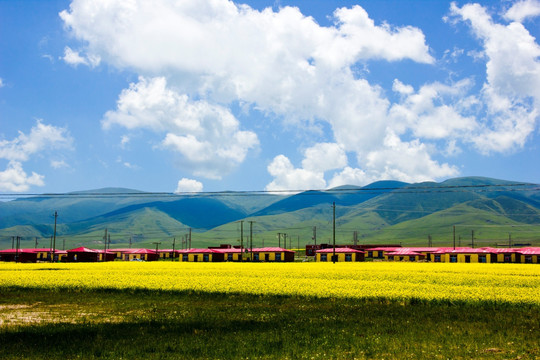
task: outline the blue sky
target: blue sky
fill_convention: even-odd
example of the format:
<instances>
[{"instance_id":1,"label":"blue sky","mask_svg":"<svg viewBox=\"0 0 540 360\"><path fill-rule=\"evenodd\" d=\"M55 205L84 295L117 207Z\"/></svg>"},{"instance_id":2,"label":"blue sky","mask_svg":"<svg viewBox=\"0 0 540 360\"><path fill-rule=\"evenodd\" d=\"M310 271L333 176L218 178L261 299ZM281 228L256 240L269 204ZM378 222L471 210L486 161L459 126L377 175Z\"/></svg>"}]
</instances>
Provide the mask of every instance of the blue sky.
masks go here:
<instances>
[{"instance_id":1,"label":"blue sky","mask_svg":"<svg viewBox=\"0 0 540 360\"><path fill-rule=\"evenodd\" d=\"M540 116L540 0L467 2L421 1L251 1L235 3L221 0L173 1L74 0L70 1L0 1L0 193L62 192L110 187L123 187L151 191L189 191L319 189L348 184L362 185L385 179L415 182L463 176L483 176L539 183L538 121Z\"/></svg>"}]
</instances>

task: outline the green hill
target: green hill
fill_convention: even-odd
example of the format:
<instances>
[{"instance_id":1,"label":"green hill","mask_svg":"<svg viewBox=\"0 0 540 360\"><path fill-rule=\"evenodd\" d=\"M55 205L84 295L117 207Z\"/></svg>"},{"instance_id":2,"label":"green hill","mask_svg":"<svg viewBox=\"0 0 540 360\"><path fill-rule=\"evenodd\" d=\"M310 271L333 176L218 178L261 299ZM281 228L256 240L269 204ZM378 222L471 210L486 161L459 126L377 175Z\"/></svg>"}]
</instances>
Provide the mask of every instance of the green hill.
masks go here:
<instances>
[{"instance_id":1,"label":"green hill","mask_svg":"<svg viewBox=\"0 0 540 360\"><path fill-rule=\"evenodd\" d=\"M155 241L171 247L173 238L180 242L192 228L192 246L203 247L224 243L239 244L242 225L245 242L250 237L250 225L256 246L281 246L287 237L287 246L301 247L316 240L320 243L332 241L332 203L336 203L336 243L352 243L355 236L359 243L402 243L406 245L427 245L430 238L433 245L450 245L453 241L453 227L463 244L470 243L473 236L478 243L487 244L506 243L510 237L515 242L540 244L540 195L536 185L479 177L466 177L446 180L440 183L430 182L411 184L394 181L380 181L364 187L344 186L323 191L309 191L287 196L264 193L251 194L242 192L206 193L188 196L161 193L157 194L128 189L110 188L56 195L44 195L0 203L0 248L10 247L12 236L22 236L24 245L34 244L36 236L40 244L48 244L53 233L54 211L58 211L57 237L68 245L102 246L105 228L111 236L112 246L127 246L130 241L136 246L153 247Z\"/></svg>"}]
</instances>

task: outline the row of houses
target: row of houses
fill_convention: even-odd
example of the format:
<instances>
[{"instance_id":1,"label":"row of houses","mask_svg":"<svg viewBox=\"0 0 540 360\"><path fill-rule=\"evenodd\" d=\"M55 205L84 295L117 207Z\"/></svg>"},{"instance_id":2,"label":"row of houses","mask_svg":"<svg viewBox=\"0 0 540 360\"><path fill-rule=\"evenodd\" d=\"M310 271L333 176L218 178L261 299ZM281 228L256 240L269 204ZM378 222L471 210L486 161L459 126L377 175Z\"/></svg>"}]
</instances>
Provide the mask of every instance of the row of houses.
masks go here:
<instances>
[{"instance_id":1,"label":"row of houses","mask_svg":"<svg viewBox=\"0 0 540 360\"><path fill-rule=\"evenodd\" d=\"M68 250L35 249L16 249L0 250L0 261L35 262L47 261L62 262L92 262L122 260L127 261L156 261L160 259L174 259L181 262L208 262L241 261L289 262L294 261L294 251L277 247L271 247L247 249L228 248L188 249L164 249L160 250L144 249L112 249L102 250L81 247Z\"/></svg>"},{"instance_id":2,"label":"row of houses","mask_svg":"<svg viewBox=\"0 0 540 360\"><path fill-rule=\"evenodd\" d=\"M480 248L460 247L455 248L451 247L378 247L368 249L366 257L375 259L391 261L422 261L458 263L533 263L540 264L540 247L508 248L500 248L484 247Z\"/></svg>"},{"instance_id":3,"label":"row of houses","mask_svg":"<svg viewBox=\"0 0 540 360\"><path fill-rule=\"evenodd\" d=\"M16 249L0 250L0 261L35 262L41 261L68 262L92 262L122 260L127 261L155 261L161 259L172 259L182 262L221 262L225 261L286 262L294 261L295 251L277 247L243 249L228 247L201 249L164 249L160 250L144 249L116 249L100 250L81 247L65 251L61 250L41 249ZM363 261L367 258L375 260L417 262L421 261L458 263L531 263L540 264L540 247L510 248L426 247L405 247L395 246L371 247L363 250L347 246L341 247L316 250L314 255L317 262L354 262Z\"/></svg>"}]
</instances>

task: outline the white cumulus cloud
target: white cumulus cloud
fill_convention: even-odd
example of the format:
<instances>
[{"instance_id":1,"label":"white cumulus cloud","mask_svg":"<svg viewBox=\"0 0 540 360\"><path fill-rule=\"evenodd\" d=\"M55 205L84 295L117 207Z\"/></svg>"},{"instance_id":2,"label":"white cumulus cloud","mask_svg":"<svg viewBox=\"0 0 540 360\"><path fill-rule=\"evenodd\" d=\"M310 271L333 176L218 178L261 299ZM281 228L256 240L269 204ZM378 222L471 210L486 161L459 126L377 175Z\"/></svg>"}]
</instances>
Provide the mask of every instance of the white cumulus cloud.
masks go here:
<instances>
[{"instance_id":1,"label":"white cumulus cloud","mask_svg":"<svg viewBox=\"0 0 540 360\"><path fill-rule=\"evenodd\" d=\"M181 155L182 166L192 171L195 175L218 179L228 173L244 160L249 150L255 148L258 144L257 135L253 132L240 130L240 123L228 109L218 105L211 104L203 100L191 101L187 95L182 95L167 87L166 78L158 77L149 79L141 77L137 83L131 84L129 88L122 91L117 102L117 109L106 113L102 122L104 128L108 129L115 124L130 130L139 128L146 129L164 135L162 142L163 147Z\"/></svg>"},{"instance_id":2,"label":"white cumulus cloud","mask_svg":"<svg viewBox=\"0 0 540 360\"><path fill-rule=\"evenodd\" d=\"M536 0L522 0L513 4L507 11L504 15L505 19L519 22L523 22L525 19L535 17L540 15L540 1Z\"/></svg>"},{"instance_id":3,"label":"white cumulus cloud","mask_svg":"<svg viewBox=\"0 0 540 360\"><path fill-rule=\"evenodd\" d=\"M185 178L182 178L182 179L178 181L177 188L176 187L175 193L185 193L202 192L203 190L203 184L197 180Z\"/></svg>"},{"instance_id":4,"label":"white cumulus cloud","mask_svg":"<svg viewBox=\"0 0 540 360\"><path fill-rule=\"evenodd\" d=\"M43 175L40 175L34 172L30 175L29 175L24 171L21 163L17 161L10 161L4 171L0 171L0 190L2 191L21 192L29 190L31 186L44 186Z\"/></svg>"},{"instance_id":5,"label":"white cumulus cloud","mask_svg":"<svg viewBox=\"0 0 540 360\"><path fill-rule=\"evenodd\" d=\"M477 4L467 4L460 8L456 4L452 4L451 13L459 19L468 23L476 37L482 42L486 59L486 79L479 97L482 101L485 109L484 115L479 117L479 124L483 130L477 138L475 144L481 152L486 153L512 150L523 146L536 127L540 106L540 48L535 39L520 22L512 22L507 25L495 23L484 7ZM519 10L520 17L533 14L538 2L524 1L514 5L507 13L507 17L516 19Z\"/></svg>"},{"instance_id":6,"label":"white cumulus cloud","mask_svg":"<svg viewBox=\"0 0 540 360\"><path fill-rule=\"evenodd\" d=\"M71 149L73 140L66 129L44 124L41 120L37 120L36 125L31 129L29 135L19 131L19 136L11 140L0 140L0 159L8 160L8 164L6 170L0 172L0 189L19 192L28 190L32 186L44 186L44 176L34 172L29 176L23 169L23 162L28 161L30 157L45 153L53 149ZM52 161L51 166L55 169L63 163Z\"/></svg>"},{"instance_id":7,"label":"white cumulus cloud","mask_svg":"<svg viewBox=\"0 0 540 360\"><path fill-rule=\"evenodd\" d=\"M12 140L0 140L0 159L6 159L12 161L18 161L22 162L28 160L30 156L50 149L67 148L71 148L73 140L66 129L45 124L41 120L37 120L36 125L31 129L29 135L19 131L19 136Z\"/></svg>"},{"instance_id":8,"label":"white cumulus cloud","mask_svg":"<svg viewBox=\"0 0 540 360\"><path fill-rule=\"evenodd\" d=\"M66 46L64 50L64 55L61 59L65 61L66 63L75 67L79 65L86 65L91 67L95 67L99 65L100 61L100 57L96 55L92 55L85 57L81 56L79 52L74 50L67 46Z\"/></svg>"},{"instance_id":9,"label":"white cumulus cloud","mask_svg":"<svg viewBox=\"0 0 540 360\"><path fill-rule=\"evenodd\" d=\"M538 1L526 0L516 2L503 14L510 24L497 24L483 7L477 4L450 5L450 13L453 18L467 23L481 43L481 50L468 52L477 54L477 60L486 62L485 78L479 93L473 82L478 79L467 78L445 84L433 82L414 87L395 79L392 89L400 96L393 104L382 88L364 79L355 69L372 61L412 61L429 66L436 63L422 30L411 26L394 26L387 23L377 24L361 6L336 9L332 16L333 24L324 27L295 7L258 10L226 0L172 1L75 0L60 15L69 34L80 43L77 52L66 46L64 57L71 56L71 63L95 66L101 62L138 73L140 79L119 95L117 108L105 113L102 127L121 126L128 130L143 129L163 135L161 146L180 155L179 164L197 176L219 179L244 161L248 152L260 143L254 132L244 130L229 108L237 104L282 118L286 124L301 127L324 122L332 131L327 145L319 144L305 152L301 167L296 168L285 155L275 157L267 169L274 178L267 188L321 188L326 186L325 174L335 170L330 185L347 180L361 182L383 178L407 181L434 179L458 174L457 168L434 157L459 153L462 146L472 146L482 153L505 152L522 147L536 128L540 99L540 47L521 22L538 14ZM459 61L464 50L454 49L453 54L445 53L443 60ZM356 154L357 165L348 165L346 153Z\"/></svg>"}]
</instances>

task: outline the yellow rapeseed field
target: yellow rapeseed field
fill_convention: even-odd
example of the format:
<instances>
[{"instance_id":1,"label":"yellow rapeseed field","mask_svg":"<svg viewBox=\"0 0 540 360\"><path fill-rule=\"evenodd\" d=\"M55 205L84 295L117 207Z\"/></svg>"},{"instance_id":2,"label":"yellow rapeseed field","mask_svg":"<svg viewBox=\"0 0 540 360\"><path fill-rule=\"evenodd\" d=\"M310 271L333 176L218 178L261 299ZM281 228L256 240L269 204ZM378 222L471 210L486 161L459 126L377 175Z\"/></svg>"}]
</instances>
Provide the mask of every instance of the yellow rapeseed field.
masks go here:
<instances>
[{"instance_id":1,"label":"yellow rapeseed field","mask_svg":"<svg viewBox=\"0 0 540 360\"><path fill-rule=\"evenodd\" d=\"M481 301L540 304L540 265L510 264L474 264L369 262L361 263L195 263L150 262L145 263L111 262L112 263L26 264L0 263L0 287L21 287L98 289L96 288L196 291L228 293L271 294L325 297L382 298L397 300L403 299Z\"/></svg>"}]
</instances>

